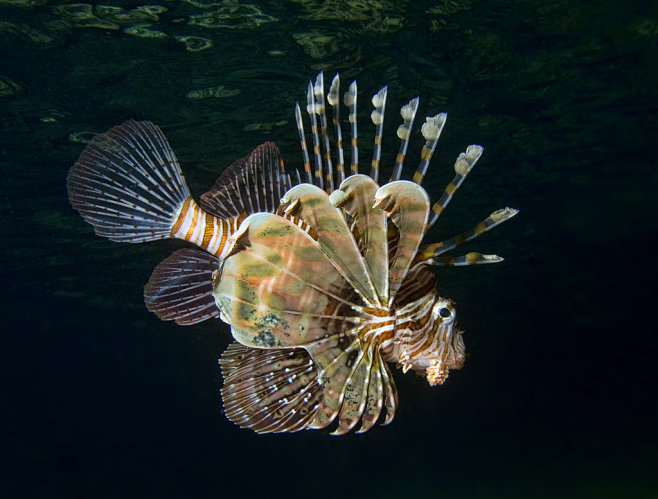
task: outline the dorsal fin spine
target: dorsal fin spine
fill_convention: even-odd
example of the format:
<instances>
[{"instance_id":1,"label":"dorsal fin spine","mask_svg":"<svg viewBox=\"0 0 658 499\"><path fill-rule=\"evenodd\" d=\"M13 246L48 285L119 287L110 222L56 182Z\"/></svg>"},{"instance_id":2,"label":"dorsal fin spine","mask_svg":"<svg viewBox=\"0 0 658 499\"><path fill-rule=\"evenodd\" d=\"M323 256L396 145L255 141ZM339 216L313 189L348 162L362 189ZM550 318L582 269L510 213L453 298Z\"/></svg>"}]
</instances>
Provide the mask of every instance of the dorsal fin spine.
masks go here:
<instances>
[{"instance_id":1,"label":"dorsal fin spine","mask_svg":"<svg viewBox=\"0 0 658 499\"><path fill-rule=\"evenodd\" d=\"M397 131L397 135L401 140L400 148L396 160L394 168L390 181L395 181L400 179L404 161L406 154L413 124L419 104L419 98L417 97L401 108L400 112L403 122L399 127Z\"/></svg>"},{"instance_id":2,"label":"dorsal fin spine","mask_svg":"<svg viewBox=\"0 0 658 499\"><path fill-rule=\"evenodd\" d=\"M454 166L455 176L451 182L447 185L443 193L437 202L432 207L432 215L428 223L428 230L436 222L451 200L454 194L459 188L471 170L482 154L483 150L482 146L473 144L467 147L466 151L461 153L455 162Z\"/></svg>"},{"instance_id":3,"label":"dorsal fin spine","mask_svg":"<svg viewBox=\"0 0 658 499\"><path fill-rule=\"evenodd\" d=\"M358 155L357 104L357 85L356 81L353 81L344 96L344 103L349 109L349 121L351 128L351 174L358 174L358 166L359 162Z\"/></svg>"},{"instance_id":4,"label":"dorsal fin spine","mask_svg":"<svg viewBox=\"0 0 658 499\"><path fill-rule=\"evenodd\" d=\"M387 86L384 86L378 93L373 96L372 101L374 108L371 114L371 120L376 127L376 131L374 141L373 156L371 164L371 169L370 176L376 182L378 181L381 153L381 149L383 130L384 114L387 95Z\"/></svg>"},{"instance_id":5,"label":"dorsal fin spine","mask_svg":"<svg viewBox=\"0 0 658 499\"><path fill-rule=\"evenodd\" d=\"M340 78L338 73L333 78L327 98L328 103L332 106L333 114L333 121L335 129L338 160L337 169L337 185L340 185L345 178L344 163L344 154L342 140L342 131L340 121L340 102L339 98L340 88Z\"/></svg>"},{"instance_id":6,"label":"dorsal fin spine","mask_svg":"<svg viewBox=\"0 0 658 499\"><path fill-rule=\"evenodd\" d=\"M330 142L328 134L328 122L326 113L326 109L324 93L324 85L323 72L319 72L314 88L314 97L316 98L315 109L320 118L320 125L324 149L324 157L325 161L324 166L326 192L331 192L334 190L333 167L331 156L331 151Z\"/></svg>"},{"instance_id":7,"label":"dorsal fin spine","mask_svg":"<svg viewBox=\"0 0 658 499\"><path fill-rule=\"evenodd\" d=\"M312 82L309 82L307 93L307 112L309 115L311 123L311 128L313 139L313 150L315 161L314 184L322 189L324 182L323 175L322 158L320 150L320 142L318 129L316 107L314 95L314 87Z\"/></svg>"},{"instance_id":8,"label":"dorsal fin spine","mask_svg":"<svg viewBox=\"0 0 658 499\"><path fill-rule=\"evenodd\" d=\"M495 211L486 218L478 223L471 229L441 242L427 245L421 248L414 263L427 263L431 265L442 265L437 258L443 254L451 250L468 242L491 229L515 216L519 211L508 207L503 209ZM465 264L480 263L494 263L492 258L485 258L486 262L466 261L465 259Z\"/></svg>"},{"instance_id":9,"label":"dorsal fin spine","mask_svg":"<svg viewBox=\"0 0 658 499\"><path fill-rule=\"evenodd\" d=\"M300 146L301 146L304 163L304 170L306 174L306 181L311 184L313 180L310 164L308 149L304 131L303 122L300 108L299 103L296 103L295 114L296 122L300 139Z\"/></svg>"},{"instance_id":10,"label":"dorsal fin spine","mask_svg":"<svg viewBox=\"0 0 658 499\"><path fill-rule=\"evenodd\" d=\"M424 178L441 133L446 121L447 115L446 113L441 113L431 117L426 117L426 123L421 127L421 132L426 141L421 152L421 160L417 169L413 176L413 181L420 185Z\"/></svg>"}]
</instances>

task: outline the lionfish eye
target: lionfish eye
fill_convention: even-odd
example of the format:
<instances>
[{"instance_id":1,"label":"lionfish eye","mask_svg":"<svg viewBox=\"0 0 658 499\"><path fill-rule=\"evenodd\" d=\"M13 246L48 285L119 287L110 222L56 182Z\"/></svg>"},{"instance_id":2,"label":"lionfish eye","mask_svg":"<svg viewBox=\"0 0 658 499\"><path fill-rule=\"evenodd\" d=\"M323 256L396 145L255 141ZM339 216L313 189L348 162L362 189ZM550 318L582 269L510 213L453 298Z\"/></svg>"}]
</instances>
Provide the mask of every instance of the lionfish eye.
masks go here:
<instances>
[{"instance_id":1,"label":"lionfish eye","mask_svg":"<svg viewBox=\"0 0 658 499\"><path fill-rule=\"evenodd\" d=\"M444 318L447 318L451 316L451 311L448 309L444 307L443 307L439 309L439 315Z\"/></svg>"}]
</instances>

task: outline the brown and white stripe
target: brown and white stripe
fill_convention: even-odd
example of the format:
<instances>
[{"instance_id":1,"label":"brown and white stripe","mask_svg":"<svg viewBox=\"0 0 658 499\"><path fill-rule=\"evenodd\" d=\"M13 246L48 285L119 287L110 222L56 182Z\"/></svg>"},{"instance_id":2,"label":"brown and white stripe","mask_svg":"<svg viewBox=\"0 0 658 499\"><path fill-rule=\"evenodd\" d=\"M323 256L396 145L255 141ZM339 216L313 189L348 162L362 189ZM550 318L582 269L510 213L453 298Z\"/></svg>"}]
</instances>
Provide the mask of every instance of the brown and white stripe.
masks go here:
<instances>
[{"instance_id":1,"label":"brown and white stripe","mask_svg":"<svg viewBox=\"0 0 658 499\"><path fill-rule=\"evenodd\" d=\"M220 258L227 252L227 240L237 229L246 215L225 219L211 215L200 208L192 197L188 197L183 204L171 229L170 237L184 240L192 243L212 254Z\"/></svg>"}]
</instances>

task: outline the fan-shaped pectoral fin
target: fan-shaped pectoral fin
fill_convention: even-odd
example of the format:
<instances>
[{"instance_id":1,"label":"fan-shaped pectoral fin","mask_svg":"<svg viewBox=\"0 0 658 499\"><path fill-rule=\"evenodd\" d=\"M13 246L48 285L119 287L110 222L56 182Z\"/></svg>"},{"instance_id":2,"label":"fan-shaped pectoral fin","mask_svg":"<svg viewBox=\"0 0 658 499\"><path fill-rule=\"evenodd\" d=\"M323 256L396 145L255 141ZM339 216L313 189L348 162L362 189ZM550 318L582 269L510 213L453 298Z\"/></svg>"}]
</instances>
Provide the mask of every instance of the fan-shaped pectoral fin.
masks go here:
<instances>
[{"instance_id":1,"label":"fan-shaped pectoral fin","mask_svg":"<svg viewBox=\"0 0 658 499\"><path fill-rule=\"evenodd\" d=\"M354 334L341 333L329 339L305 347L318 367L318 381L322 388L322 395L318 405L316 416L311 426L318 429L324 428L333 422L340 411L344 396L344 390L352 369L352 361L359 357L361 350L358 340Z\"/></svg>"},{"instance_id":2,"label":"fan-shaped pectoral fin","mask_svg":"<svg viewBox=\"0 0 658 499\"><path fill-rule=\"evenodd\" d=\"M373 304L377 303L377 295L364 260L341 212L330 203L328 194L318 187L308 184L301 184L288 191L281 201L281 207L287 215L298 217L311 227L317 236L319 246L338 271L359 293L367 302Z\"/></svg>"},{"instance_id":3,"label":"fan-shaped pectoral fin","mask_svg":"<svg viewBox=\"0 0 658 499\"><path fill-rule=\"evenodd\" d=\"M389 303L391 303L404 279L421 243L427 227L430 205L430 200L425 190L418 184L408 181L395 181L379 188L375 195L374 205L382 209L399 230L399 238L395 252L391 259L390 270L390 280Z\"/></svg>"},{"instance_id":4,"label":"fan-shaped pectoral fin","mask_svg":"<svg viewBox=\"0 0 658 499\"><path fill-rule=\"evenodd\" d=\"M321 388L317 382L317 371L308 353L302 348L272 349L259 349L247 347L238 343L232 343L224 353L219 361L224 379L224 385L221 390L225 413L230 420L241 427L249 428L259 433L292 432L308 428L315 416L316 406L321 394Z\"/></svg>"},{"instance_id":5,"label":"fan-shaped pectoral fin","mask_svg":"<svg viewBox=\"0 0 658 499\"><path fill-rule=\"evenodd\" d=\"M381 357L379 351L373 352L372 365L368 387L366 405L363 413L361 425L356 433L362 433L367 431L372 428L379 418L384 405L386 405L386 417L382 424L387 424L392 421L397 404L397 393L391 376L386 363Z\"/></svg>"},{"instance_id":6,"label":"fan-shaped pectoral fin","mask_svg":"<svg viewBox=\"0 0 658 499\"><path fill-rule=\"evenodd\" d=\"M330 201L337 207L345 210L354 222L359 236L357 242L365 260L366 266L380 301L380 305L386 306L388 302L389 289L388 246L386 217L381 209L373 206L376 191L379 187L373 179L365 175L352 175L343 181L339 189L333 192L330 197Z\"/></svg>"},{"instance_id":7,"label":"fan-shaped pectoral fin","mask_svg":"<svg viewBox=\"0 0 658 499\"><path fill-rule=\"evenodd\" d=\"M397 395L388 368L377 350L370 345L363 345L356 334L341 334L305 347L318 369L318 379L322 392L318 400L316 416L310 427L317 428L325 428L338 418L338 424L332 435L341 435L349 432L361 421L359 432L367 432L377 421L385 405L387 413L383 425L392 420L397 403Z\"/></svg>"},{"instance_id":8,"label":"fan-shaped pectoral fin","mask_svg":"<svg viewBox=\"0 0 658 499\"><path fill-rule=\"evenodd\" d=\"M354 304L347 300L352 293L350 286L334 267L316 241L290 220L273 214L259 213L246 218L235 236L237 240L233 253L225 259L214 284L213 295L224 320L231 325L234 338L244 345L260 348L274 348L303 345L354 326Z\"/></svg>"}]
</instances>

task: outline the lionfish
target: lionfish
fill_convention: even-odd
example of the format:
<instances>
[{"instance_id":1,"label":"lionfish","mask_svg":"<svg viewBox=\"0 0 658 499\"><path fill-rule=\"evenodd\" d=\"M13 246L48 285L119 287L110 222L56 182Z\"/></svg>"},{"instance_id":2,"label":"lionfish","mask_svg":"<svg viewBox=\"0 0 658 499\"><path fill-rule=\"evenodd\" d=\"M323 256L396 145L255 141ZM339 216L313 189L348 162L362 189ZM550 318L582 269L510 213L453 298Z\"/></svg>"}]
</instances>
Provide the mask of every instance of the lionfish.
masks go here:
<instances>
[{"instance_id":1,"label":"lionfish","mask_svg":"<svg viewBox=\"0 0 658 499\"><path fill-rule=\"evenodd\" d=\"M431 267L493 263L503 258L473 252L454 257L444 254L514 216L518 212L510 207L494 212L470 230L439 243L423 244L424 238L482 154L483 147L471 144L454 162L455 176L434 205L421 185L447 117L444 112L427 118L420 131L425 141L412 181L400 179L419 99L415 98L401 108L402 123L396 131L401 142L389 182L378 185L387 86L373 96L371 119L375 126L374 150L369 175L359 173L357 129L357 84L353 81L344 96L351 132L351 159L348 172L344 157L339 99L340 78L336 75L326 96L322 72L307 88L307 107L314 145L309 155L300 105L295 111L303 158L303 170L292 177L286 172L277 145L267 141L227 168L198 204L191 195L175 155L160 129L149 121L129 121L93 138L69 173L67 184L71 204L99 234L112 240L133 243L169 238L183 239L202 249L179 249L157 266L144 290L146 306L159 317L185 326L216 317L230 325L233 340L219 360L225 383L221 390L226 416L237 425L259 432L290 432L327 427L337 420L333 434L345 434L360 423L358 432L369 431L381 417L383 425L392 421L399 400L388 361L425 376L430 385L443 384L451 369L459 369L465 361L465 349L461 331L456 327L456 303L439 295ZM334 144L332 148L325 104L332 108Z\"/></svg>"}]
</instances>

